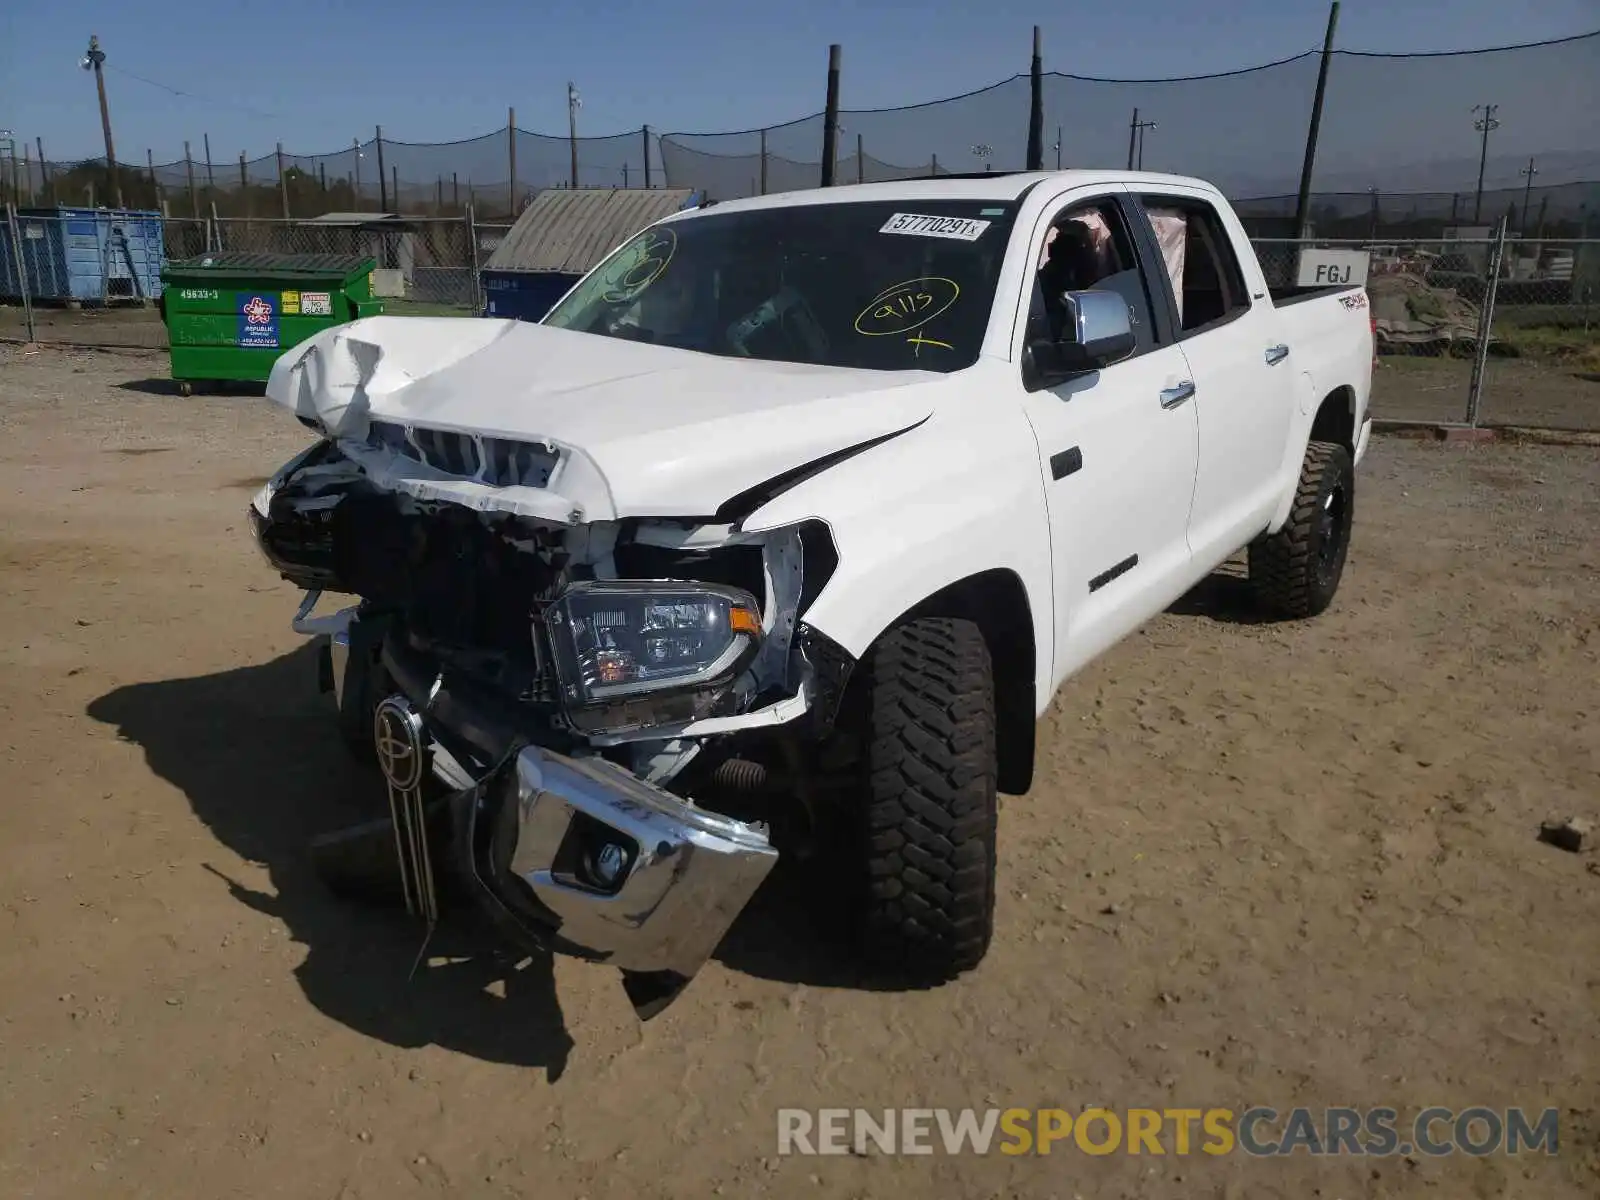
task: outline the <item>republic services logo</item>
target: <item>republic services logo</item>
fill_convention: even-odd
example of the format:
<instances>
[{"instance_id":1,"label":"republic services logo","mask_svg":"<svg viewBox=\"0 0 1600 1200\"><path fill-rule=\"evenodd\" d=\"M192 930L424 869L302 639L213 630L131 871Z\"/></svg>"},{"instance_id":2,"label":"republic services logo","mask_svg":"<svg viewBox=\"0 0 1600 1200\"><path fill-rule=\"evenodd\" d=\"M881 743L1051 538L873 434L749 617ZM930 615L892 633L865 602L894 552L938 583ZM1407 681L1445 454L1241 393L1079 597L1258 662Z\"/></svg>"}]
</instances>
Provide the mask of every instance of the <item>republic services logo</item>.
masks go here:
<instances>
[{"instance_id":1,"label":"republic services logo","mask_svg":"<svg viewBox=\"0 0 1600 1200\"><path fill-rule=\"evenodd\" d=\"M247 301L243 306L242 310L247 319L247 323L254 325L263 325L272 322L273 310L271 304L261 297L256 296Z\"/></svg>"}]
</instances>

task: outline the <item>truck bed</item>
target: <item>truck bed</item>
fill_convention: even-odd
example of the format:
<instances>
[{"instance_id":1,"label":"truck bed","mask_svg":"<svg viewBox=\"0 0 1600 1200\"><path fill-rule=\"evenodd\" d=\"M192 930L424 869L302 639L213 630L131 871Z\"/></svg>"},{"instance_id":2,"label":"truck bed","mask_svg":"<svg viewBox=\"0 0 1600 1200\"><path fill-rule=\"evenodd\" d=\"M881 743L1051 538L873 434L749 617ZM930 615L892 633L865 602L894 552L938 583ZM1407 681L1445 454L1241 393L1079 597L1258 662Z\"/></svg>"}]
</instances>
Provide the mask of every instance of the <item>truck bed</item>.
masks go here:
<instances>
[{"instance_id":1,"label":"truck bed","mask_svg":"<svg viewBox=\"0 0 1600 1200\"><path fill-rule=\"evenodd\" d=\"M1314 298L1359 290L1365 285L1355 284L1341 284L1320 286L1269 286L1269 294L1275 306L1280 309Z\"/></svg>"}]
</instances>

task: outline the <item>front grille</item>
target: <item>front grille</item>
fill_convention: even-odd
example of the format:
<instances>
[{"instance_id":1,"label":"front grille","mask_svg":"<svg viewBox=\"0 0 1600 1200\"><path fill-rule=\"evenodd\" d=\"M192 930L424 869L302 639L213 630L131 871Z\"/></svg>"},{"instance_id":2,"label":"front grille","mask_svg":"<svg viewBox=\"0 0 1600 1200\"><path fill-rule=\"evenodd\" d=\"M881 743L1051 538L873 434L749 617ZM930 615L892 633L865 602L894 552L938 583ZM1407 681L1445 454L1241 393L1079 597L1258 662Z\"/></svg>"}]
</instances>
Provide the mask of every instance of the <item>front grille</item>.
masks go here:
<instances>
[{"instance_id":1,"label":"front grille","mask_svg":"<svg viewBox=\"0 0 1600 1200\"><path fill-rule=\"evenodd\" d=\"M405 426L390 422L372 421L367 441L374 449L384 449L450 474L473 479L496 486L522 486L545 488L561 456L559 451L539 444L461 433Z\"/></svg>"}]
</instances>

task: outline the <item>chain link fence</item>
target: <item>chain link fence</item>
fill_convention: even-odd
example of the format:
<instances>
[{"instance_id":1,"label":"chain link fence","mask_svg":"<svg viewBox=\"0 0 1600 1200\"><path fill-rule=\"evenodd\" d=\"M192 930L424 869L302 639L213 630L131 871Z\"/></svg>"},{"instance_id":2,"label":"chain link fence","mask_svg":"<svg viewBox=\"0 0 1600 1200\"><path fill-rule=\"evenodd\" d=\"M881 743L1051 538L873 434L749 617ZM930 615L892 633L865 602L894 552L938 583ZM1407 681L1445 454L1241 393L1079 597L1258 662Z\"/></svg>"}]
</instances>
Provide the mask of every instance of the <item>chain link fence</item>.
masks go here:
<instances>
[{"instance_id":1,"label":"chain link fence","mask_svg":"<svg viewBox=\"0 0 1600 1200\"><path fill-rule=\"evenodd\" d=\"M1600 239L1557 242L1509 236L1499 250L1500 267L1493 293L1487 346L1475 418L1482 423L1600 431Z\"/></svg>"},{"instance_id":2,"label":"chain link fence","mask_svg":"<svg viewBox=\"0 0 1600 1200\"><path fill-rule=\"evenodd\" d=\"M1502 219L1490 235L1400 239L1254 239L1253 246L1271 285L1303 283L1302 260L1308 251L1357 251L1364 260L1377 349L1372 408L1378 418L1433 424L1475 423L1600 430L1600 239L1513 236ZM93 220L9 211L0 244L0 338L107 347L162 349L168 344L158 308L161 264L210 252L359 255L376 261L375 288L392 314L473 316L484 311L480 268L510 228L505 222L479 223L471 211L459 218L336 217L302 221L262 218L181 218L104 214Z\"/></svg>"},{"instance_id":3,"label":"chain link fence","mask_svg":"<svg viewBox=\"0 0 1600 1200\"><path fill-rule=\"evenodd\" d=\"M161 268L168 263L209 253L330 254L371 258L375 263L374 286L387 312L404 315L474 316L483 309L479 268L510 227L504 223L478 224L472 217L385 219L381 215L301 221L261 218L162 218L155 214L104 210L67 216L8 208L0 239L0 339L107 348L164 349L168 344L159 306Z\"/></svg>"},{"instance_id":4,"label":"chain link fence","mask_svg":"<svg viewBox=\"0 0 1600 1200\"><path fill-rule=\"evenodd\" d=\"M1365 258L1377 358L1373 379L1372 412L1379 419L1442 425L1472 424L1600 431L1600 239L1553 239L1513 237L1502 220L1491 235L1400 240L1256 239L1253 244L1271 285L1280 286L1312 281L1299 270L1304 252L1355 251ZM1329 261L1331 255L1312 256L1314 262Z\"/></svg>"}]
</instances>

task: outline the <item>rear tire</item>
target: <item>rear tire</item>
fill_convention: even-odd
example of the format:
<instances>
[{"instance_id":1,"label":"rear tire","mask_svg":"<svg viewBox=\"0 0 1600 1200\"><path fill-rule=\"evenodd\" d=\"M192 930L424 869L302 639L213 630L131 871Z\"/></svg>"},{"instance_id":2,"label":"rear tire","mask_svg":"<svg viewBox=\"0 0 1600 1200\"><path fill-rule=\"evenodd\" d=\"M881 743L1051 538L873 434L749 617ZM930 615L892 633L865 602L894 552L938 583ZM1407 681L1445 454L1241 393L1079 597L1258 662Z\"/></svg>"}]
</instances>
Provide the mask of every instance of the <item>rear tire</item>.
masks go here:
<instances>
[{"instance_id":1,"label":"rear tire","mask_svg":"<svg viewBox=\"0 0 1600 1200\"><path fill-rule=\"evenodd\" d=\"M978 965L992 940L995 899L997 804L996 725L990 655L978 626L966 620L922 617L889 630L863 659L858 677L865 699L864 760L867 790L864 814L865 892L861 929L868 961L925 983L942 982Z\"/></svg>"},{"instance_id":2,"label":"rear tire","mask_svg":"<svg viewBox=\"0 0 1600 1200\"><path fill-rule=\"evenodd\" d=\"M1309 444L1288 519L1277 533L1259 538L1248 549L1250 581L1263 607L1275 616L1296 620L1319 615L1329 607L1340 583L1348 551L1354 512L1355 478L1350 451L1338 443L1314 441Z\"/></svg>"}]
</instances>

